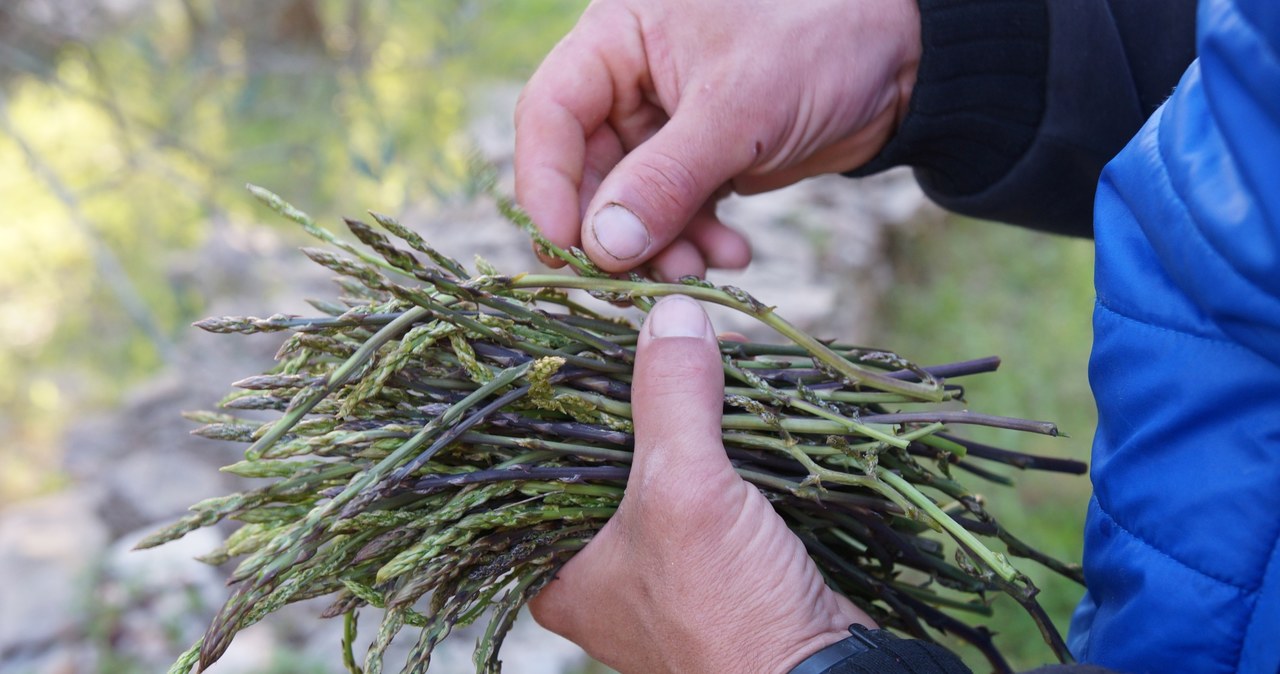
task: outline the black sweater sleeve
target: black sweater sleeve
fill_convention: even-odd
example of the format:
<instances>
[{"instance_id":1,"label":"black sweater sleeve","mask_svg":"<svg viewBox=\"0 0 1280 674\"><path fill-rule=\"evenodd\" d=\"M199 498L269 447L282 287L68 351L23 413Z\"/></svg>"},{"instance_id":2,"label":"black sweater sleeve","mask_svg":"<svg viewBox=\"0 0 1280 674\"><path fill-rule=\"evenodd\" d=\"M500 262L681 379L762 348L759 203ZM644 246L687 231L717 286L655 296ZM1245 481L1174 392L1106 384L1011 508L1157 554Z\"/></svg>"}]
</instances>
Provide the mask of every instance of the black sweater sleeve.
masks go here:
<instances>
[{"instance_id":1,"label":"black sweater sleeve","mask_svg":"<svg viewBox=\"0 0 1280 674\"><path fill-rule=\"evenodd\" d=\"M1169 94L1194 56L1195 0L920 0L923 52L909 110L898 131L877 157L849 175L866 175L899 165L912 166L924 191L940 205L960 213L1078 236L1092 235L1092 203L1096 183L1104 164L1116 155Z\"/></svg>"}]
</instances>

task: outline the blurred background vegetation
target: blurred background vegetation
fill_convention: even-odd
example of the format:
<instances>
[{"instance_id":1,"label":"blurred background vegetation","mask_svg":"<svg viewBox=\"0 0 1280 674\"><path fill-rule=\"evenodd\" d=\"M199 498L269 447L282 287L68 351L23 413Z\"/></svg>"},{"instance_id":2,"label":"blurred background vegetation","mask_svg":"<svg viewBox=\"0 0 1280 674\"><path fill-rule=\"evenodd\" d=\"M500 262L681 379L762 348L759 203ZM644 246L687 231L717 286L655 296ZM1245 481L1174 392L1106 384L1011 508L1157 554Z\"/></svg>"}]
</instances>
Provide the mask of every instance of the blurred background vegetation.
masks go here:
<instances>
[{"instance_id":1,"label":"blurred background vegetation","mask_svg":"<svg viewBox=\"0 0 1280 674\"><path fill-rule=\"evenodd\" d=\"M0 392L0 503L56 487L58 430L78 408L111 404L131 383L161 366L173 342L208 301L199 279L181 276L173 251L194 250L219 223L257 220L241 186L258 182L300 200L315 213L354 213L372 203L393 213L411 199L445 198L463 190L468 149L459 143L469 89L488 81L514 81L526 76L582 9L583 0L525 0L515 3L439 0L420 2L344 0L136 0L66 1L6 0L0 7L0 198L6 217L0 228Z\"/></svg>"},{"instance_id":2,"label":"blurred background vegetation","mask_svg":"<svg viewBox=\"0 0 1280 674\"><path fill-rule=\"evenodd\" d=\"M0 308L0 507L63 486L58 457L65 425L88 411L108 409L134 384L162 367L191 320L200 317L216 291L183 270L182 255L198 249L214 228L255 221L267 222L241 190L245 181L268 185L318 214L356 213L371 204L394 213L412 199L446 201L466 192L468 147L460 139L477 85L522 81L575 19L585 0L430 0L6 0L0 9ZM1085 376L1090 329L1092 245L958 218L897 234L892 253L899 280L883 300L884 313L874 330L879 343L932 363L999 353L1006 363L1001 375L974 379L968 390L987 412L1056 420L1072 437L1066 440L976 434L976 438L1027 451L1086 458L1095 419ZM1020 475L1020 489L988 488L991 505L1015 529L1056 556L1077 560L1087 480ZM1030 622L1012 612L999 643L1024 667L1049 658ZM1038 574L1047 607L1063 626L1080 589Z\"/></svg>"},{"instance_id":3,"label":"blurred background vegetation","mask_svg":"<svg viewBox=\"0 0 1280 674\"><path fill-rule=\"evenodd\" d=\"M1010 416L1054 420L1069 437L1050 438L993 429L965 428L964 437L1020 451L1087 461L1097 418L1086 375L1091 335L1093 242L1052 236L996 224L952 217L939 229L928 229L898 240L895 269L901 280L883 300L883 323L876 328L883 344L934 363L996 353L1003 359L999 373L965 380L966 396L979 408ZM980 490L1001 523L1053 557L1076 562L1080 560L1085 506L1091 490L1087 478L1006 470L1000 471L1016 480L1016 488L966 481ZM1020 670L1052 661L1052 655L1031 623L1006 596L997 599L996 642ZM1032 563L1019 564L1042 591L1039 600L1064 635L1082 588ZM981 660L966 652L968 665L981 672Z\"/></svg>"}]
</instances>

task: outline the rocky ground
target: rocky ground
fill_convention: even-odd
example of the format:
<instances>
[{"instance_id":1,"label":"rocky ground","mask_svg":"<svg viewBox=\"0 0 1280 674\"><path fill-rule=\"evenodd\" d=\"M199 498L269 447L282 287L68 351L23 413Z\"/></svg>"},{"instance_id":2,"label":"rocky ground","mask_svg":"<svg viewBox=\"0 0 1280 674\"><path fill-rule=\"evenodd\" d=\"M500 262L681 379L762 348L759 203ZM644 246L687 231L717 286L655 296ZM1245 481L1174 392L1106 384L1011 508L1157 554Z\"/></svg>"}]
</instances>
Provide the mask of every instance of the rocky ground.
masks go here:
<instances>
[{"instance_id":1,"label":"rocky ground","mask_svg":"<svg viewBox=\"0 0 1280 674\"><path fill-rule=\"evenodd\" d=\"M0 672L19 674L129 673L162 671L198 635L227 592L222 582L227 570L203 566L192 558L216 546L224 530L201 530L160 549L133 553L132 543L197 500L237 489L236 481L216 469L236 459L236 447L192 437L179 411L211 407L234 380L263 370L279 342L271 337L214 336L192 330L168 369L138 389L120 409L73 427L66 437L64 463L74 482L67 490L0 510ZM906 174L896 173L857 183L838 178L816 180L767 196L731 200L723 206L723 217L748 231L756 249L750 270L714 276L714 281L739 285L813 333L857 342L868 334L880 293L893 279L884 254L888 232L938 218ZM332 296L326 275L270 232L221 222L204 249L174 261L174 274L198 279L210 297L220 298L208 313L268 315L280 311L306 311L302 298ZM241 634L215 672L338 672L339 623L317 621L317 606L298 605ZM465 260L478 253L503 270L534 269L535 262L513 228L495 216L491 205L478 203L405 213L402 220L417 227L431 243ZM592 671L579 650L523 619L504 647L506 671L518 674ZM468 672L472 639L462 633L446 643L432 671ZM509 129L493 121L479 123L480 144L501 167L508 167ZM759 329L739 317L716 314L717 327L764 338Z\"/></svg>"}]
</instances>

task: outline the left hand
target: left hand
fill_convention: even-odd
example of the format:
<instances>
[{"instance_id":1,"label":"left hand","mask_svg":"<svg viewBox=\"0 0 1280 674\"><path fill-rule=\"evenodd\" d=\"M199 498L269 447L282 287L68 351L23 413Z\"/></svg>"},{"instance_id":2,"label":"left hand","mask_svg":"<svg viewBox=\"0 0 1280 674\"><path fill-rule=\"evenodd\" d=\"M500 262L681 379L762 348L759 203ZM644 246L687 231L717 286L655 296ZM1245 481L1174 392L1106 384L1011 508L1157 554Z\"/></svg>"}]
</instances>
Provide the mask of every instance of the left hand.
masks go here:
<instances>
[{"instance_id":1,"label":"left hand","mask_svg":"<svg viewBox=\"0 0 1280 674\"><path fill-rule=\"evenodd\" d=\"M596 659L622 672L785 672L821 648L846 637L851 623L876 627L870 617L828 587L804 547L758 490L741 479L730 464L721 441L723 378L720 355L710 321L695 300L672 296L657 303L642 327L633 382L635 454L626 494L616 514L529 604L537 622L579 644Z\"/></svg>"},{"instance_id":2,"label":"left hand","mask_svg":"<svg viewBox=\"0 0 1280 674\"><path fill-rule=\"evenodd\" d=\"M881 150L906 115L922 49L918 6L914 0L824 0L800 2L749 0L593 0L569 34L549 54L525 87L516 108L515 184L517 199L548 239L561 247L578 246L606 272L644 271L670 281L689 274L702 276L709 267L740 268L748 263L751 251L744 237L717 219L714 205L730 190L746 194L775 189L814 175L845 171L861 166Z\"/></svg>"}]
</instances>

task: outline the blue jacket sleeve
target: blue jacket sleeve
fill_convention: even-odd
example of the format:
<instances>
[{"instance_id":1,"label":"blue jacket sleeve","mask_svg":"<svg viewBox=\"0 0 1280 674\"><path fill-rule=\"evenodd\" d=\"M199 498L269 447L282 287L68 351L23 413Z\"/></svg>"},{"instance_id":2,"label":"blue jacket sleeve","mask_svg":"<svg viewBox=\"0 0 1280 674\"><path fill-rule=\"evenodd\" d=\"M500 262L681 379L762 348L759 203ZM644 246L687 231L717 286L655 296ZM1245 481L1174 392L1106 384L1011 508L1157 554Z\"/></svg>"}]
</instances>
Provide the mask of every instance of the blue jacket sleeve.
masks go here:
<instances>
[{"instance_id":1,"label":"blue jacket sleeve","mask_svg":"<svg viewBox=\"0 0 1280 674\"><path fill-rule=\"evenodd\" d=\"M1092 467L1095 491L1087 516L1084 565L1088 591L1073 620L1070 644L1078 657L1121 671L1274 674L1280 670L1280 4L1273 0L1202 0L1198 14L1198 61L1187 71L1173 95L1103 173L1095 208L1097 247L1095 341L1089 372L1100 412Z\"/></svg>"}]
</instances>

